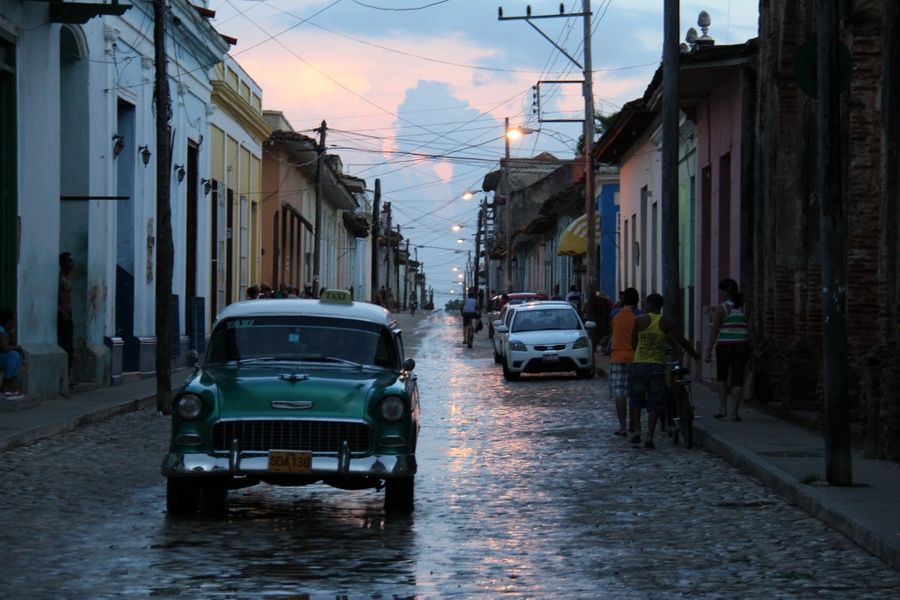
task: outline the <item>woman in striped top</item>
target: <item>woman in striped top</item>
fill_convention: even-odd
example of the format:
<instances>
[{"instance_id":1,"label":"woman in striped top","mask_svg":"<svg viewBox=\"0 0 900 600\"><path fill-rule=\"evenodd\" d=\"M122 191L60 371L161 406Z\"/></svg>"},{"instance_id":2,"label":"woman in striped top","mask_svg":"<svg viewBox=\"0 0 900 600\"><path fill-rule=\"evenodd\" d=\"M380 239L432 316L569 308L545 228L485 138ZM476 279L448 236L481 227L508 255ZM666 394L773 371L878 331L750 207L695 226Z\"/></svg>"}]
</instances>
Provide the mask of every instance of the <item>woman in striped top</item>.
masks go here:
<instances>
[{"instance_id":1,"label":"woman in striped top","mask_svg":"<svg viewBox=\"0 0 900 600\"><path fill-rule=\"evenodd\" d=\"M724 418L727 414L727 398L730 390L734 399L733 420L741 421L739 411L742 398L744 373L750 352L749 320L743 305L743 295L739 292L737 283L731 279L723 279L719 285L719 289L724 295L726 301L713 309L711 337L707 346L706 362L711 362L713 348L716 352L716 368L720 409L714 418Z\"/></svg>"}]
</instances>

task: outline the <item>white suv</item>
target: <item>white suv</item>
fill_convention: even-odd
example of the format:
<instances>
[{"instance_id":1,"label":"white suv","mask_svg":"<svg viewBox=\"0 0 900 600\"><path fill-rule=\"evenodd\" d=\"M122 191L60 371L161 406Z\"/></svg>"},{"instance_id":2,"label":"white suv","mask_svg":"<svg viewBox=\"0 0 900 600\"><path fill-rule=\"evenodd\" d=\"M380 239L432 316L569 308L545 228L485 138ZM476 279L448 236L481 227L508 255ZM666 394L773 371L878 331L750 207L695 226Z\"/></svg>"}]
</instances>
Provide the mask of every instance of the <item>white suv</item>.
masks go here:
<instances>
[{"instance_id":1,"label":"white suv","mask_svg":"<svg viewBox=\"0 0 900 600\"><path fill-rule=\"evenodd\" d=\"M595 372L592 346L587 329L595 327L595 323L591 321L583 323L577 312L571 305L561 302L537 302L519 306L509 323L497 326L497 332L505 334L506 340L503 356L503 375L508 380L517 380L521 373L558 372L575 372L580 378L592 378Z\"/></svg>"}]
</instances>

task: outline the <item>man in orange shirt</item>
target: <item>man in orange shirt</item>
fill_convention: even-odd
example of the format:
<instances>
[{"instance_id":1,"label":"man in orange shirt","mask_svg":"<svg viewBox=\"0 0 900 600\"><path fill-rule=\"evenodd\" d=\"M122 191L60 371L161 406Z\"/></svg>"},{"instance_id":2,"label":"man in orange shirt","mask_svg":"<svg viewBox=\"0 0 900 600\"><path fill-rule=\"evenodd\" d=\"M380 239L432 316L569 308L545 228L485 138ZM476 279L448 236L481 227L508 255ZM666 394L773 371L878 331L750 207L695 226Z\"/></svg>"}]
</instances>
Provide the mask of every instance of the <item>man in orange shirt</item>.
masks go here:
<instances>
[{"instance_id":1,"label":"man in orange shirt","mask_svg":"<svg viewBox=\"0 0 900 600\"><path fill-rule=\"evenodd\" d=\"M611 314L611 346L609 383L610 397L615 399L616 408L619 424L619 428L614 435L626 436L626 401L629 385L630 367L634 357L634 349L632 345L632 333L637 316L642 313L637 307L639 300L639 293L634 287L625 289L620 295L622 307L613 310Z\"/></svg>"}]
</instances>

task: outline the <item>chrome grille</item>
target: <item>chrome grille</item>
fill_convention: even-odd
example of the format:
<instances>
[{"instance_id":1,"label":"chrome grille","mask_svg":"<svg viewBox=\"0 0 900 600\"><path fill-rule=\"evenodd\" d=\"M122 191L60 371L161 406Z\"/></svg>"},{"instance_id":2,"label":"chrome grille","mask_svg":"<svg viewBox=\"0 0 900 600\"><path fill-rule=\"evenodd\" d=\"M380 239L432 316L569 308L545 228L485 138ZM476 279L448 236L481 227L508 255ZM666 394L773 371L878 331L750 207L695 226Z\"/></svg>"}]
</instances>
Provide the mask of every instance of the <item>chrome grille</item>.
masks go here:
<instances>
[{"instance_id":1,"label":"chrome grille","mask_svg":"<svg viewBox=\"0 0 900 600\"><path fill-rule=\"evenodd\" d=\"M561 351L566 349L566 344L557 344L555 345L535 345L534 347L536 351L547 351L551 350L556 351Z\"/></svg>"},{"instance_id":2,"label":"chrome grille","mask_svg":"<svg viewBox=\"0 0 900 600\"><path fill-rule=\"evenodd\" d=\"M288 450L299 450L326 453L336 453L344 440L348 441L350 452L367 452L370 445L370 434L369 427L363 423L331 421L299 420L238 420L216 422L211 433L215 451L226 451L230 449L232 440L237 439L241 451L267 451L271 449Z\"/></svg>"}]
</instances>

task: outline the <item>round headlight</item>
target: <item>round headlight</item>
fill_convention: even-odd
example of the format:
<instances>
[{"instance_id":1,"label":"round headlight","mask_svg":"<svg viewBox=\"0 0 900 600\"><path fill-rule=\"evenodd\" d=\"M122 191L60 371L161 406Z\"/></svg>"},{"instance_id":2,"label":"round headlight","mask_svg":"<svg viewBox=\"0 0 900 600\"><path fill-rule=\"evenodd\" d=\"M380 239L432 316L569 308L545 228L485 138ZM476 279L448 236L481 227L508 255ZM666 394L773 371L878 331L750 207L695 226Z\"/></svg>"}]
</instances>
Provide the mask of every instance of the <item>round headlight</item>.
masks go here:
<instances>
[{"instance_id":1,"label":"round headlight","mask_svg":"<svg viewBox=\"0 0 900 600\"><path fill-rule=\"evenodd\" d=\"M382 400L380 407L380 410L382 418L389 422L396 422L403 418L406 412L405 404L401 398L394 396L389 396Z\"/></svg>"},{"instance_id":2,"label":"round headlight","mask_svg":"<svg viewBox=\"0 0 900 600\"><path fill-rule=\"evenodd\" d=\"M198 396L189 394L179 397L176 401L174 409L178 417L184 420L191 420L196 418L200 415L202 408L202 401Z\"/></svg>"}]
</instances>

